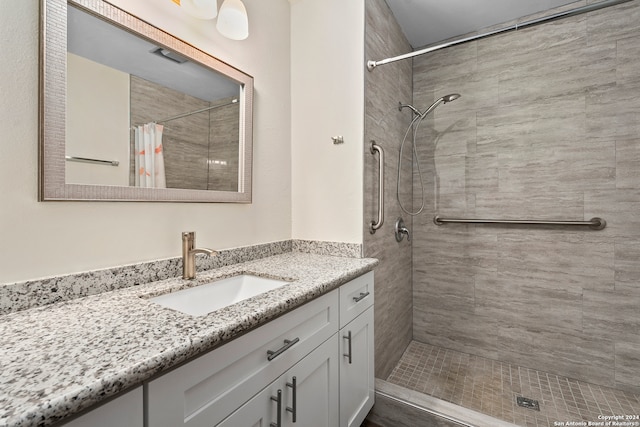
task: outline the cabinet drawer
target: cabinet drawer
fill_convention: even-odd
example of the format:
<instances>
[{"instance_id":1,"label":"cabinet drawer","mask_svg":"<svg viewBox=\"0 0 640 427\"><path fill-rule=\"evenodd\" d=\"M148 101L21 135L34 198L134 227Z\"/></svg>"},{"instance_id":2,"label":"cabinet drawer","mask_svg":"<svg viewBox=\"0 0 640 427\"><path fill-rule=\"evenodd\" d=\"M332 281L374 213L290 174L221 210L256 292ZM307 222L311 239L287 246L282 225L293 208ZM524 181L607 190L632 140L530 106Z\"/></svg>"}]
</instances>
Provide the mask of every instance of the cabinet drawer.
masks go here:
<instances>
[{"instance_id":1,"label":"cabinet drawer","mask_svg":"<svg viewBox=\"0 0 640 427\"><path fill-rule=\"evenodd\" d=\"M240 337L152 381L148 385L148 427L174 426L209 427L215 425L330 337L338 330L338 290L335 290Z\"/></svg>"},{"instance_id":2,"label":"cabinet drawer","mask_svg":"<svg viewBox=\"0 0 640 427\"><path fill-rule=\"evenodd\" d=\"M369 272L343 285L339 288L340 294L340 328L343 327L374 304L374 272Z\"/></svg>"}]
</instances>

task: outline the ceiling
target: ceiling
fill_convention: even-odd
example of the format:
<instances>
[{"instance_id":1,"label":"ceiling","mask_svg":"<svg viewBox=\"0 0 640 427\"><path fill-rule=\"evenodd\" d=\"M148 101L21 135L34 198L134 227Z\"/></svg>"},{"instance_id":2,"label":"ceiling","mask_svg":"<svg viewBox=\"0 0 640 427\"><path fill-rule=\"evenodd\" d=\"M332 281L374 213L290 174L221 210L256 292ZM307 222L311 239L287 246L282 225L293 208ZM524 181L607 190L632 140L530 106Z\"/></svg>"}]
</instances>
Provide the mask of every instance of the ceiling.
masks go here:
<instances>
[{"instance_id":1,"label":"ceiling","mask_svg":"<svg viewBox=\"0 0 640 427\"><path fill-rule=\"evenodd\" d=\"M165 56L153 53L160 47L74 7L68 7L68 34L67 47L68 51L93 61L206 101L213 101L239 95L239 85L234 81L204 66L192 61L180 63L166 59L174 53L164 48Z\"/></svg>"},{"instance_id":2,"label":"ceiling","mask_svg":"<svg viewBox=\"0 0 640 427\"><path fill-rule=\"evenodd\" d=\"M386 0L412 47L417 48L429 45L457 36L539 12L574 2L576 0Z\"/></svg>"}]
</instances>

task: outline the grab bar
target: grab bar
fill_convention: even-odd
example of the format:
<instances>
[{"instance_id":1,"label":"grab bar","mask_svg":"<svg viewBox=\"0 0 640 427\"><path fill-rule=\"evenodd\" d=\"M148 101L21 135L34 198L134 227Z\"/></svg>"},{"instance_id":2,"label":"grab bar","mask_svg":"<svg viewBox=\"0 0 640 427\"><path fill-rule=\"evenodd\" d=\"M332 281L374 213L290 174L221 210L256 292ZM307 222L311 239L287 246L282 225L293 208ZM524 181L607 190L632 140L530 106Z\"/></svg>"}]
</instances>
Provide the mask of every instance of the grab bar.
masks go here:
<instances>
[{"instance_id":1,"label":"grab bar","mask_svg":"<svg viewBox=\"0 0 640 427\"><path fill-rule=\"evenodd\" d=\"M603 218L595 217L588 221L559 221L537 220L506 220L484 219L443 218L435 215L434 220L435 225L442 225L446 223L461 223L484 224L509 224L532 225L543 225L566 226L587 226L595 230L603 230L606 226L606 222Z\"/></svg>"},{"instance_id":2,"label":"grab bar","mask_svg":"<svg viewBox=\"0 0 640 427\"><path fill-rule=\"evenodd\" d=\"M384 219L384 152L381 146L377 145L375 141L371 141L370 151L373 156L377 151L379 155L379 184L378 207L378 212L377 221L372 221L370 224L370 233L373 234L383 225Z\"/></svg>"}]
</instances>

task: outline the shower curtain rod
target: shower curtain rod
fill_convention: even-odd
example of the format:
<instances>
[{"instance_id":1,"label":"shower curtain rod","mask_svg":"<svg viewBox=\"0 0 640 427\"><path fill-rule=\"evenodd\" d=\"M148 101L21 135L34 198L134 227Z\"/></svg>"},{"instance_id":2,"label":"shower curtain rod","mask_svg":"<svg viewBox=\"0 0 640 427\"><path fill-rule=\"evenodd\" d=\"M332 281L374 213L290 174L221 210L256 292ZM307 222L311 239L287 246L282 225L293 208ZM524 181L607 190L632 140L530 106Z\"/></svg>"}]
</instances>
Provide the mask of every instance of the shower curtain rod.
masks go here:
<instances>
[{"instance_id":1,"label":"shower curtain rod","mask_svg":"<svg viewBox=\"0 0 640 427\"><path fill-rule=\"evenodd\" d=\"M156 123L160 123L170 121L189 116L195 114L218 108L219 108L233 104L238 102L238 100L234 98L232 101L226 104L218 105L201 109L178 115L163 119L163 120L156 121Z\"/></svg>"},{"instance_id":2,"label":"shower curtain rod","mask_svg":"<svg viewBox=\"0 0 640 427\"><path fill-rule=\"evenodd\" d=\"M224 104L208 107L193 111L174 116L160 120L152 121L154 123L162 123L166 122L189 116L195 114L222 107L234 104L238 102L237 98L234 98L231 102Z\"/></svg>"},{"instance_id":3,"label":"shower curtain rod","mask_svg":"<svg viewBox=\"0 0 640 427\"><path fill-rule=\"evenodd\" d=\"M576 8L544 17L531 20L516 24L511 26L488 32L455 40L401 55L377 61L369 60L367 63L367 69L371 71L378 66L410 58L438 50L457 45L490 37L496 35L530 27L557 20L578 15L627 2L634 0L606 0L600 2Z\"/></svg>"}]
</instances>

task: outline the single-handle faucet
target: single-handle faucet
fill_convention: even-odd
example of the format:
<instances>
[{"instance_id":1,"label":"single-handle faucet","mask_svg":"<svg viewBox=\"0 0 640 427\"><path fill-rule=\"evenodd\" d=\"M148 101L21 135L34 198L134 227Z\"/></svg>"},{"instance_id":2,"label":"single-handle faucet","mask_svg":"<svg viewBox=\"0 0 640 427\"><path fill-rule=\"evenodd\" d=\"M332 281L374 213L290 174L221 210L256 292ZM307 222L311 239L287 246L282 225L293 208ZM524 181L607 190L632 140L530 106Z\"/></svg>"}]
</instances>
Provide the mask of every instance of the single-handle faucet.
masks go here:
<instances>
[{"instance_id":1,"label":"single-handle faucet","mask_svg":"<svg viewBox=\"0 0 640 427\"><path fill-rule=\"evenodd\" d=\"M205 248L195 248L195 232L182 232L182 245L183 267L183 279L194 279L196 276L196 268L195 255L199 253L206 254L210 256L215 256L219 253L217 251Z\"/></svg>"},{"instance_id":2,"label":"single-handle faucet","mask_svg":"<svg viewBox=\"0 0 640 427\"><path fill-rule=\"evenodd\" d=\"M410 232L407 227L406 227L402 218L398 218L395 224L395 237L397 242L401 242L406 234L407 237L407 242L411 240Z\"/></svg>"}]
</instances>

